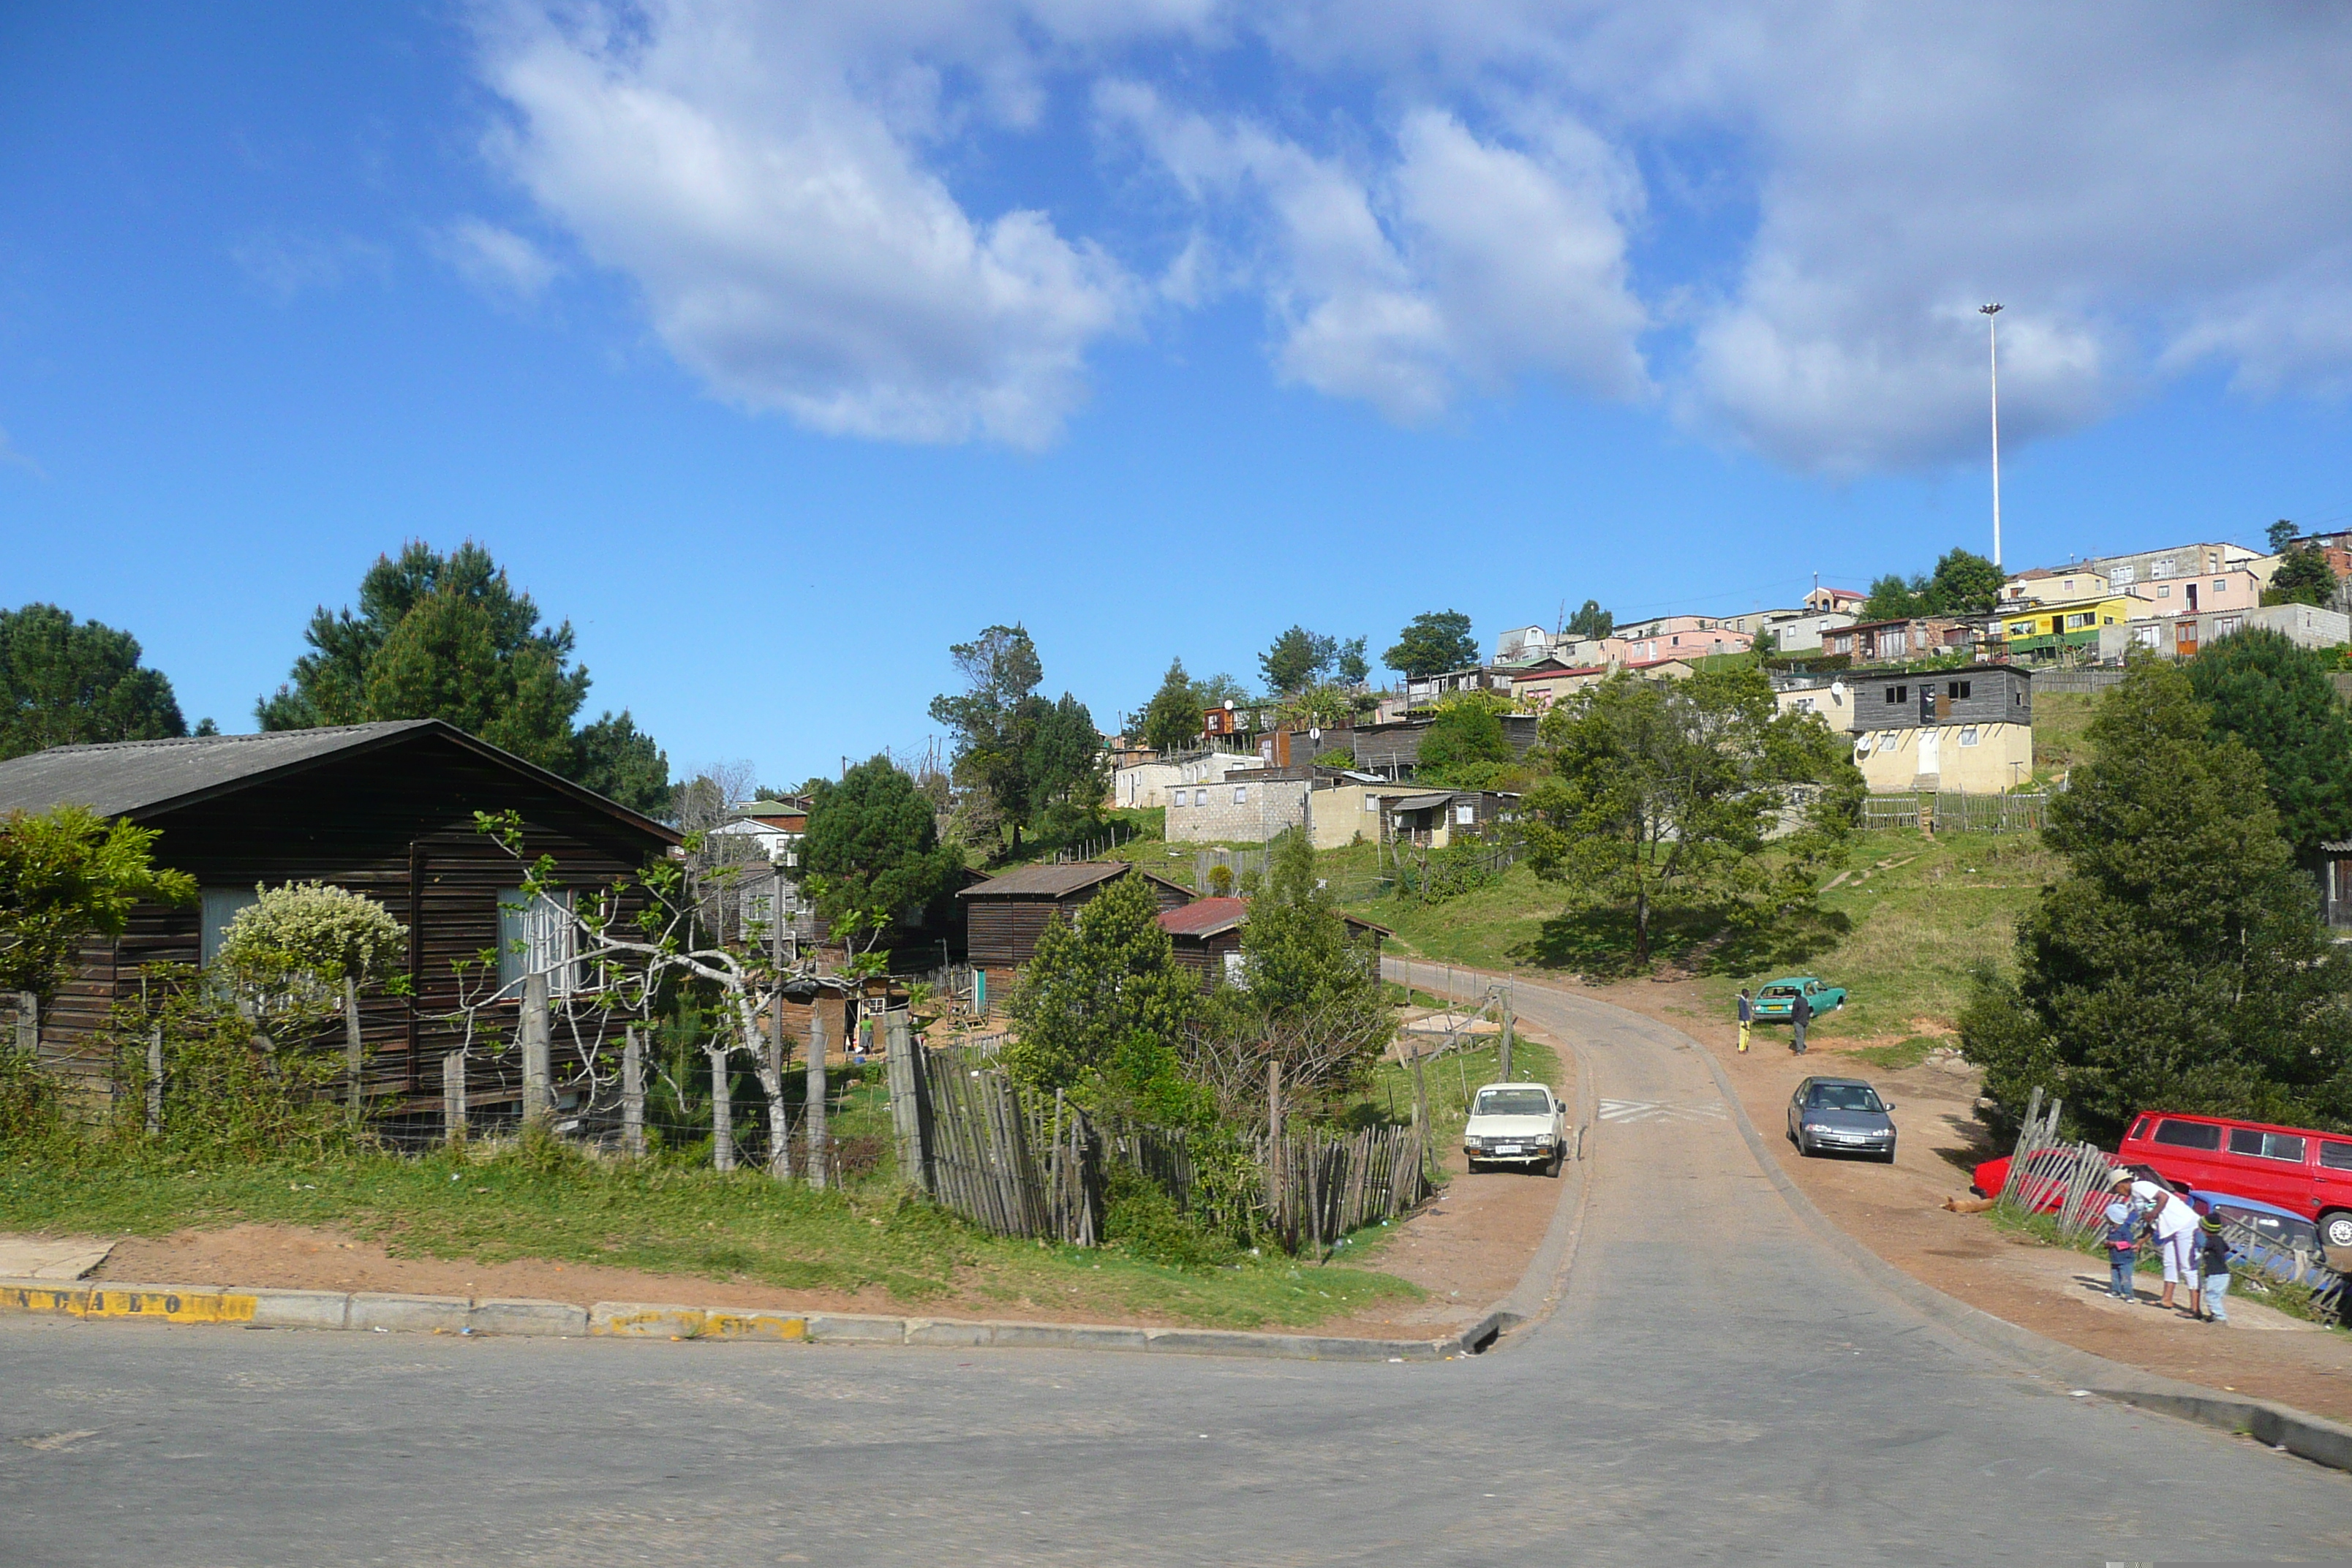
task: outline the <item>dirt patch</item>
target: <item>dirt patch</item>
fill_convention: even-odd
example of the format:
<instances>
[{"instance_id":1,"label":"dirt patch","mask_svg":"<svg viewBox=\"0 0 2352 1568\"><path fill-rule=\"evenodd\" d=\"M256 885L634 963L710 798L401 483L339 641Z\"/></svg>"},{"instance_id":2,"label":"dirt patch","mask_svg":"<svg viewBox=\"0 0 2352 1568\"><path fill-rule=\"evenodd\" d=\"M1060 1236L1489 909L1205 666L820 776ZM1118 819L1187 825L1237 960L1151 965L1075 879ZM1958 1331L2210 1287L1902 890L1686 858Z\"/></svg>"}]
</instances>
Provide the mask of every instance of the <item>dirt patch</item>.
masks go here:
<instances>
[{"instance_id":1,"label":"dirt patch","mask_svg":"<svg viewBox=\"0 0 2352 1568\"><path fill-rule=\"evenodd\" d=\"M1547 978L1546 983L1590 994L1680 1028L1705 1045L1731 1079L1748 1114L1781 1167L1823 1214L1887 1262L1948 1295L2073 1347L2176 1378L2263 1398L2338 1420L2352 1420L2352 1334L2304 1323L2233 1295L2229 1327L2204 1324L2155 1307L2155 1289L2142 1276L2140 1305L2127 1305L2104 1297L2105 1269L2096 1259L2000 1232L1987 1215L1950 1213L1939 1206L1947 1197L1967 1195L1972 1165L1998 1152L1974 1111L1979 1076L1931 1064L1899 1071L1877 1069L1846 1056L1851 1041L1815 1041L1805 1058L1791 1055L1786 1029L1759 1029L1746 1056L1736 1052L1736 1026L1687 982L1628 981L1604 986L1579 986ZM1865 1078L1897 1106L1898 1157L1894 1166L1845 1157L1803 1158L1785 1138L1785 1107L1797 1081L1811 1072Z\"/></svg>"}]
</instances>

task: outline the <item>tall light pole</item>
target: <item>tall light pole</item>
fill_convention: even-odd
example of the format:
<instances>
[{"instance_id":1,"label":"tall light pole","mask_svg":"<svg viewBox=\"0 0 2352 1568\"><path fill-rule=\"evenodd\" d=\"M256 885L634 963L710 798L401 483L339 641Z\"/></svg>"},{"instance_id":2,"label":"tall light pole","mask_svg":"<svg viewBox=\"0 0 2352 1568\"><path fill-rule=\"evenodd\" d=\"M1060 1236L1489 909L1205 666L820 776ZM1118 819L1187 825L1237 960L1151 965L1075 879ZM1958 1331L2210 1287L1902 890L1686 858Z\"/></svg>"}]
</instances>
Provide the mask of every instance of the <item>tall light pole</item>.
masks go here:
<instances>
[{"instance_id":1,"label":"tall light pole","mask_svg":"<svg viewBox=\"0 0 2352 1568\"><path fill-rule=\"evenodd\" d=\"M1998 570L2001 565L2001 555L1999 452L1997 317L2002 307L1999 302L1984 304L1979 310L1988 318L1990 375L1992 459L1993 540L1993 563Z\"/></svg>"}]
</instances>

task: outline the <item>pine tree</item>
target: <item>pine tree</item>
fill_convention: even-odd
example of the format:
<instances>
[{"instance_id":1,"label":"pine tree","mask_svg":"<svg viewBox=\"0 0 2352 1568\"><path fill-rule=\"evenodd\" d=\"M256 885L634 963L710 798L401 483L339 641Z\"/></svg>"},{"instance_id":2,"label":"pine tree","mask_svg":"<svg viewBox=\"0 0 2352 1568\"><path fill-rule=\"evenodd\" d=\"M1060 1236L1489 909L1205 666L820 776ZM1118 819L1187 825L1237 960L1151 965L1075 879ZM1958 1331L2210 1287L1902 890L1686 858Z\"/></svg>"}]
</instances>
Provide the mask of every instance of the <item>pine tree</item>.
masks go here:
<instances>
[{"instance_id":1,"label":"pine tree","mask_svg":"<svg viewBox=\"0 0 2352 1568\"><path fill-rule=\"evenodd\" d=\"M1140 872L1117 877L1080 910L1075 925L1055 915L1047 921L1012 1007L1020 1037L1004 1054L1009 1069L1024 1087L1047 1092L1081 1088L1116 1067L1121 1057L1165 1061L1201 1005L1200 984L1193 973L1176 963L1170 937L1158 924L1159 904Z\"/></svg>"},{"instance_id":2,"label":"pine tree","mask_svg":"<svg viewBox=\"0 0 2352 1568\"><path fill-rule=\"evenodd\" d=\"M1173 660L1146 710L1141 727L1144 742L1162 752L1177 750L1197 739L1202 732L1202 709L1196 705L1193 686L1180 658Z\"/></svg>"},{"instance_id":3,"label":"pine tree","mask_svg":"<svg viewBox=\"0 0 2352 1568\"><path fill-rule=\"evenodd\" d=\"M141 647L134 637L96 622L77 623L73 616L53 605L34 604L14 612L0 611L0 760L58 745L168 738L188 733L169 680L160 671L140 667Z\"/></svg>"},{"instance_id":4,"label":"pine tree","mask_svg":"<svg viewBox=\"0 0 2352 1568\"><path fill-rule=\"evenodd\" d=\"M2300 855L2311 855L2322 840L2352 837L2352 729L2321 658L2276 632L2255 628L2210 643L2185 667L2192 690L2210 710L2208 736L2216 741L2234 735L2262 759L2271 803L2278 813L2280 832Z\"/></svg>"},{"instance_id":5,"label":"pine tree","mask_svg":"<svg viewBox=\"0 0 2352 1568\"><path fill-rule=\"evenodd\" d=\"M2015 982L1984 974L1961 1022L1969 1057L1986 1068L1988 1091L2006 1105L2021 1105L2035 1086L2063 1099L2084 1131L2112 1136L2139 1109L2155 1106L2285 1121L2341 1121L2352 1110L2352 969L2326 940L2311 880L2297 870L2265 792L2262 760L2232 736L2214 742L2185 672L2151 661L2136 666L2103 700L2089 733L2096 753L2053 804L2044 842L2066 857L2070 870L2019 921Z\"/></svg>"}]
</instances>

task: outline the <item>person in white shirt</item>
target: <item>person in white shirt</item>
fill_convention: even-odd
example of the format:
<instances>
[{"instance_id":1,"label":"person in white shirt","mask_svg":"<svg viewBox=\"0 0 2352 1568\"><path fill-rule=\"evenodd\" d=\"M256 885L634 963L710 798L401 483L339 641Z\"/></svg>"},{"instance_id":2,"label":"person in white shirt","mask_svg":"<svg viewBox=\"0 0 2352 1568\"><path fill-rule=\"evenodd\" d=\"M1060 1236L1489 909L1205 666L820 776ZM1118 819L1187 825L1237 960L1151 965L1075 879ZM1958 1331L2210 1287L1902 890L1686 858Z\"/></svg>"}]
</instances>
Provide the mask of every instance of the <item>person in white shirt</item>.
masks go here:
<instances>
[{"instance_id":1,"label":"person in white shirt","mask_svg":"<svg viewBox=\"0 0 2352 1568\"><path fill-rule=\"evenodd\" d=\"M2152 1216L2152 1226L2159 1249L2164 1282L2159 1305L2173 1309L2177 1286L2186 1279L2193 1295L2200 1288L2195 1261L2200 1218L2187 1201L2168 1188L2144 1179L2133 1180L2130 1190L2135 1205Z\"/></svg>"}]
</instances>

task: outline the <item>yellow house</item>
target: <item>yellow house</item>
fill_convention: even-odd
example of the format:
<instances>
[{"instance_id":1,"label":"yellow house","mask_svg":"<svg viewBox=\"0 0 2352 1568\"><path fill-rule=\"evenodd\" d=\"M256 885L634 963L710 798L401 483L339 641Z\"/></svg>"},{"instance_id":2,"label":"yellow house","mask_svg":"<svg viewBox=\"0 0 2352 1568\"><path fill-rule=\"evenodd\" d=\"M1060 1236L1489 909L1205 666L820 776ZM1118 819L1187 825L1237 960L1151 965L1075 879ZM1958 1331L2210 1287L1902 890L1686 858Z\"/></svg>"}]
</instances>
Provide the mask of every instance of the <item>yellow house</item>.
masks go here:
<instances>
[{"instance_id":1,"label":"yellow house","mask_svg":"<svg viewBox=\"0 0 2352 1568\"><path fill-rule=\"evenodd\" d=\"M2010 655L2053 657L2062 647L2096 651L2100 626L2117 626L2149 614L2150 605L2128 594L2111 592L2104 595L2003 609L1995 621L1998 635L2006 642Z\"/></svg>"}]
</instances>

